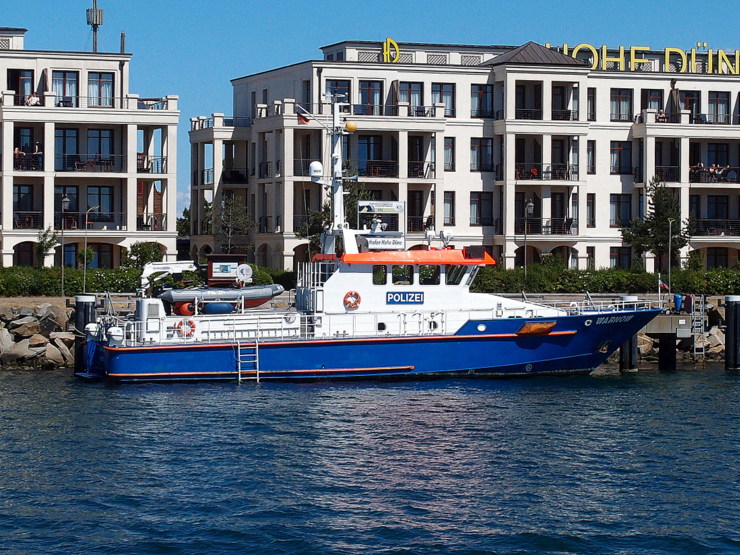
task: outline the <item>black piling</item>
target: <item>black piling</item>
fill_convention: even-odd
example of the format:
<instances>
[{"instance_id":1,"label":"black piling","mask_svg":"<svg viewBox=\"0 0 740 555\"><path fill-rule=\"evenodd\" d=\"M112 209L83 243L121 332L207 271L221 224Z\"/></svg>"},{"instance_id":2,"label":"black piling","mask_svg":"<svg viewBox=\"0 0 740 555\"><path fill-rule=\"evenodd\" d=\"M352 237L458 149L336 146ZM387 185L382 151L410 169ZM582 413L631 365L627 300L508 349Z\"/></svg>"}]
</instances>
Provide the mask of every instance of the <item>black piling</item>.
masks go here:
<instances>
[{"instance_id":1,"label":"black piling","mask_svg":"<svg viewBox=\"0 0 740 555\"><path fill-rule=\"evenodd\" d=\"M659 337L658 362L658 369L661 371L671 371L676 369L677 352L676 348L677 334L663 334Z\"/></svg>"},{"instance_id":2,"label":"black piling","mask_svg":"<svg viewBox=\"0 0 740 555\"><path fill-rule=\"evenodd\" d=\"M637 369L638 357L638 344L637 335L633 336L620 347L619 364L620 372L631 371Z\"/></svg>"},{"instance_id":3,"label":"black piling","mask_svg":"<svg viewBox=\"0 0 740 555\"><path fill-rule=\"evenodd\" d=\"M726 326L725 335L725 370L736 370L740 369L740 296L725 296L725 319Z\"/></svg>"},{"instance_id":4,"label":"black piling","mask_svg":"<svg viewBox=\"0 0 740 555\"><path fill-rule=\"evenodd\" d=\"M92 295L79 295L75 297L75 372L83 372L86 366L85 362L85 328L88 324L96 321L96 297Z\"/></svg>"}]
</instances>

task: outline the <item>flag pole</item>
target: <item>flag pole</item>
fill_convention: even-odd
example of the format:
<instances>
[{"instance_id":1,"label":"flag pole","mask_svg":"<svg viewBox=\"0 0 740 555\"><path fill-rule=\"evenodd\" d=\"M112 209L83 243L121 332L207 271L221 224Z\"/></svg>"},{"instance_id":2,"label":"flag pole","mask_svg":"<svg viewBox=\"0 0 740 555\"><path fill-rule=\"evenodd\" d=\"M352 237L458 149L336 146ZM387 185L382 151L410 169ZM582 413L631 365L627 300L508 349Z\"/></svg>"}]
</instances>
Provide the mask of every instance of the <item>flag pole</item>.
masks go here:
<instances>
[{"instance_id":1,"label":"flag pole","mask_svg":"<svg viewBox=\"0 0 740 555\"><path fill-rule=\"evenodd\" d=\"M658 300L659 304L663 304L661 302L661 275L662 274L658 273Z\"/></svg>"}]
</instances>

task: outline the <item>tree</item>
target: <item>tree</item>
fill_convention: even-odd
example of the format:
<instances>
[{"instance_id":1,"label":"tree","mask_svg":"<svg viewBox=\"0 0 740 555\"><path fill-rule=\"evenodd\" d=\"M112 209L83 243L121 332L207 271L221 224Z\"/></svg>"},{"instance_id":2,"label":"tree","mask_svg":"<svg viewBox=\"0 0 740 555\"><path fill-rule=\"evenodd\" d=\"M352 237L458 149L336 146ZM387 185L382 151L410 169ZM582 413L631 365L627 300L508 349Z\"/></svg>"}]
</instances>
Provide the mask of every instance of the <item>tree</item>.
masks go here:
<instances>
[{"instance_id":1,"label":"tree","mask_svg":"<svg viewBox=\"0 0 740 555\"><path fill-rule=\"evenodd\" d=\"M190 228L191 224L190 219L190 206L183 209L182 217L176 219L176 226L178 237L186 237L190 235Z\"/></svg>"},{"instance_id":2,"label":"tree","mask_svg":"<svg viewBox=\"0 0 740 555\"><path fill-rule=\"evenodd\" d=\"M88 246L88 247L79 250L77 256L78 266L83 267L87 266L88 268L94 257L94 251L92 247Z\"/></svg>"},{"instance_id":3,"label":"tree","mask_svg":"<svg viewBox=\"0 0 740 555\"><path fill-rule=\"evenodd\" d=\"M160 244L152 242L135 242L128 251L124 249L121 262L121 266L125 268L138 268L142 269L148 262L158 262L162 261L164 255L162 247Z\"/></svg>"},{"instance_id":4,"label":"tree","mask_svg":"<svg viewBox=\"0 0 740 555\"><path fill-rule=\"evenodd\" d=\"M215 204L213 212L213 226L215 245L220 247L222 253L230 254L240 247L246 248L248 232L255 227L255 222L247 212L246 207L232 194L224 194L220 203Z\"/></svg>"},{"instance_id":5,"label":"tree","mask_svg":"<svg viewBox=\"0 0 740 555\"><path fill-rule=\"evenodd\" d=\"M46 229L38 232L37 241L34 247L36 258L36 265L41 268L44 264L45 258L49 255L52 249L59 243L57 233L53 231L50 226Z\"/></svg>"},{"instance_id":6,"label":"tree","mask_svg":"<svg viewBox=\"0 0 740 555\"><path fill-rule=\"evenodd\" d=\"M691 220L682 223L680 217L680 204L679 199L670 188L660 181L657 177L653 177L646 187L646 193L648 200L648 213L644 218L632 221L620 230L624 241L633 246L638 257L647 252L654 254L657 258L659 269L661 269L661 257L668 252L669 234L669 227L671 235L671 261L675 252L687 245L690 237ZM673 220L672 224L668 223Z\"/></svg>"},{"instance_id":7,"label":"tree","mask_svg":"<svg viewBox=\"0 0 740 555\"><path fill-rule=\"evenodd\" d=\"M321 252L321 234L324 230L324 225L331 221L332 217L332 212L331 201L327 200L320 211L309 211L308 218L304 223L295 230L296 236L309 239L309 259L315 254ZM347 181L345 183L345 194L344 198L345 206L345 216L350 228L356 227L357 217L357 203L361 200L370 200L373 194L362 185ZM351 186L347 186L350 182Z\"/></svg>"}]
</instances>

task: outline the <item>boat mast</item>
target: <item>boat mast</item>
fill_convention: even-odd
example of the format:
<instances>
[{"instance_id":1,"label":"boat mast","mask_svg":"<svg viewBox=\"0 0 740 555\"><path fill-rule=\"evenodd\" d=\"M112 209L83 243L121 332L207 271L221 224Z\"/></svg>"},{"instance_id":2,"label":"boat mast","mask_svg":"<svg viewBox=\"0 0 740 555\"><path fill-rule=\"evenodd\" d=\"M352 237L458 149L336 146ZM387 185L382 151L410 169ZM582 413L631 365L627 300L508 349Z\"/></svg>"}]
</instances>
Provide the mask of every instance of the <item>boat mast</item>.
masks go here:
<instances>
[{"instance_id":1,"label":"boat mast","mask_svg":"<svg viewBox=\"0 0 740 555\"><path fill-rule=\"evenodd\" d=\"M336 238L342 234L342 229L346 227L344 203L342 144L343 131L340 119L341 108L349 104L340 101L336 96L332 96L332 126L330 130L332 143L331 166L331 192L332 220L329 224L329 228L325 231L322 250L323 254L336 254Z\"/></svg>"}]
</instances>

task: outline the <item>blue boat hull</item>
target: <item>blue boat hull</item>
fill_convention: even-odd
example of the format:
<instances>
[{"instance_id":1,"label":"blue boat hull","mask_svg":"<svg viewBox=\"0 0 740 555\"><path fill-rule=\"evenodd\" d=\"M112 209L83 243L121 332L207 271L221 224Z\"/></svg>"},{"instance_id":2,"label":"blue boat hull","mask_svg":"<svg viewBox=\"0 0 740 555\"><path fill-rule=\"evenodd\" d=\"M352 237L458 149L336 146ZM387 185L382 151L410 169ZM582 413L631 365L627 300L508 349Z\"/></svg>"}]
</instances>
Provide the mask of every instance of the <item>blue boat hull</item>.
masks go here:
<instances>
[{"instance_id":1,"label":"blue boat hull","mask_svg":"<svg viewBox=\"0 0 740 555\"><path fill-rule=\"evenodd\" d=\"M454 335L259 341L259 373L255 363L242 363L241 377L247 379L259 376L260 380L302 380L335 378L410 377L460 375L519 376L523 375L588 373L599 365L613 352L649 322L659 311L641 311L559 317L551 320L555 325L545 333L521 334L524 324L543 322L537 319L483 320L469 322ZM104 378L121 382L140 381L232 380L239 376L238 349L235 344L212 344L184 343L175 345L136 347L103 347L88 351L87 371L77 375L87 378Z\"/></svg>"}]
</instances>

